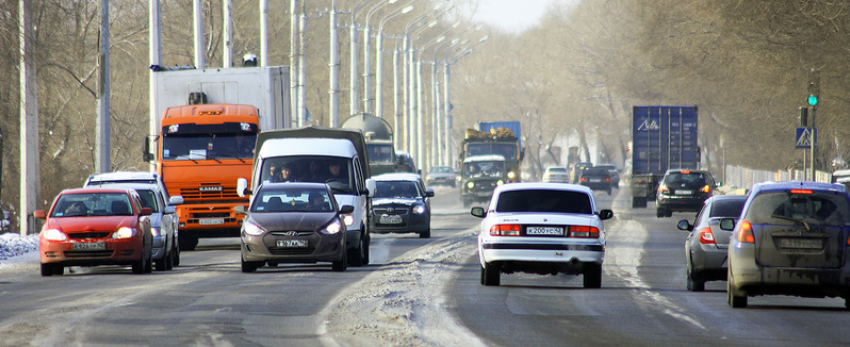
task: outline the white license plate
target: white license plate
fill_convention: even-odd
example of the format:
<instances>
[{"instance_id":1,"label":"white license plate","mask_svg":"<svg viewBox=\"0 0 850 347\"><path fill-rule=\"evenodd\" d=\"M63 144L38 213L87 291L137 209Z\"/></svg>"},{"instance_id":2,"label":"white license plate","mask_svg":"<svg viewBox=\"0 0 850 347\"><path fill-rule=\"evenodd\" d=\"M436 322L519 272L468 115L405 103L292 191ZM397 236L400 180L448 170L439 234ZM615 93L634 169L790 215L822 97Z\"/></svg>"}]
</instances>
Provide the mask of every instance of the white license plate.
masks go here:
<instances>
[{"instance_id":1,"label":"white license plate","mask_svg":"<svg viewBox=\"0 0 850 347\"><path fill-rule=\"evenodd\" d=\"M380 218L380 223L383 224L400 224L404 221L400 215L382 215Z\"/></svg>"},{"instance_id":2,"label":"white license plate","mask_svg":"<svg viewBox=\"0 0 850 347\"><path fill-rule=\"evenodd\" d=\"M694 192L691 190L676 190L675 193L675 195L690 195Z\"/></svg>"},{"instance_id":3,"label":"white license plate","mask_svg":"<svg viewBox=\"0 0 850 347\"><path fill-rule=\"evenodd\" d=\"M589 182L598 183L596 182L600 182L603 180L599 179L589 179Z\"/></svg>"},{"instance_id":4,"label":"white license plate","mask_svg":"<svg viewBox=\"0 0 850 347\"><path fill-rule=\"evenodd\" d=\"M823 247L822 240L818 239L798 239L787 238L783 239L780 239L780 248L803 249L820 249Z\"/></svg>"},{"instance_id":5,"label":"white license plate","mask_svg":"<svg viewBox=\"0 0 850 347\"><path fill-rule=\"evenodd\" d=\"M307 240L278 240L277 243L277 247L294 248L306 248L308 245Z\"/></svg>"},{"instance_id":6,"label":"white license plate","mask_svg":"<svg viewBox=\"0 0 850 347\"><path fill-rule=\"evenodd\" d=\"M224 224L224 219L222 218L214 218L210 219L199 219L199 224L202 225L219 225Z\"/></svg>"},{"instance_id":7,"label":"white license plate","mask_svg":"<svg viewBox=\"0 0 850 347\"><path fill-rule=\"evenodd\" d=\"M72 246L72 250L81 251L93 251L104 250L106 249L105 244L104 242L98 242L94 243L74 243Z\"/></svg>"},{"instance_id":8,"label":"white license plate","mask_svg":"<svg viewBox=\"0 0 850 347\"><path fill-rule=\"evenodd\" d=\"M526 235L563 235L565 230L561 227L526 227Z\"/></svg>"}]
</instances>

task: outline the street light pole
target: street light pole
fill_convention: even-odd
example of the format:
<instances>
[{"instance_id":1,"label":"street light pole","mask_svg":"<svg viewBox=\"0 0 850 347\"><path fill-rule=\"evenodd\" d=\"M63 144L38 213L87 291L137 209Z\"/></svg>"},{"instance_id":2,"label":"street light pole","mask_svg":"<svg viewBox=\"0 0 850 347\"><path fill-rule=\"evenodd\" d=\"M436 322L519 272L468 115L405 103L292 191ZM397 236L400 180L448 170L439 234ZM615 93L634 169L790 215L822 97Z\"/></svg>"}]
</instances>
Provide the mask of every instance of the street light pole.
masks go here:
<instances>
[{"instance_id":1,"label":"street light pole","mask_svg":"<svg viewBox=\"0 0 850 347\"><path fill-rule=\"evenodd\" d=\"M330 55L329 59L330 75L329 84L330 82L329 94L330 98L329 102L330 122L330 127L335 128L339 126L339 70L338 47L336 0L332 0L332 4L329 15L330 19Z\"/></svg>"},{"instance_id":2,"label":"street light pole","mask_svg":"<svg viewBox=\"0 0 850 347\"><path fill-rule=\"evenodd\" d=\"M382 34L384 25L390 20L404 14L410 13L415 7L411 4L417 0L410 1L404 6L395 10L390 13L380 21L376 37L376 48L375 52L376 56L376 74L375 78L376 84L375 92L376 98L375 102L376 106L376 116L383 119L383 61L382 57L383 43L383 38ZM398 137L400 133L394 132L395 136ZM371 109L371 107L366 105L367 109ZM369 76L365 80L369 82ZM366 90L372 90L368 86ZM364 70L368 71L368 66ZM369 20L367 17L367 24ZM366 61L371 62L371 60Z\"/></svg>"}]
</instances>

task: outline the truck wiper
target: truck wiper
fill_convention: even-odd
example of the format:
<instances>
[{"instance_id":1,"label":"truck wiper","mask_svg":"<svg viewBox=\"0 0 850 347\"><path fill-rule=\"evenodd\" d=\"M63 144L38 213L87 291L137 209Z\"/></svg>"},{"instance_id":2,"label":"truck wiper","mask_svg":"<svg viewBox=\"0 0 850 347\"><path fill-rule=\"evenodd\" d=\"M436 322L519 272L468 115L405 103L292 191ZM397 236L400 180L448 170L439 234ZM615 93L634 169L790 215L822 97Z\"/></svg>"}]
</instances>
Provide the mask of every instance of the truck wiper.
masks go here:
<instances>
[{"instance_id":1,"label":"truck wiper","mask_svg":"<svg viewBox=\"0 0 850 347\"><path fill-rule=\"evenodd\" d=\"M805 221L798 219L795 218L778 215L772 215L771 217L790 221L804 225L804 226L808 232L810 229L809 225Z\"/></svg>"}]
</instances>

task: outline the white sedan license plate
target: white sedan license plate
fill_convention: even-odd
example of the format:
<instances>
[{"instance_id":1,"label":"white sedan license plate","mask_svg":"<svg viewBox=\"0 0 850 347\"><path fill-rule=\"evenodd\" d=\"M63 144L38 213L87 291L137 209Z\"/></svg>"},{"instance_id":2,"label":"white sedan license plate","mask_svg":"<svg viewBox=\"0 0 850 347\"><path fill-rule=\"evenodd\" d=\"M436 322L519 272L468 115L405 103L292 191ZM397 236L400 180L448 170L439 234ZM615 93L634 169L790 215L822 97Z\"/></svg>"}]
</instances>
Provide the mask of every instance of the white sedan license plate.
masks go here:
<instances>
[{"instance_id":1,"label":"white sedan license plate","mask_svg":"<svg viewBox=\"0 0 850 347\"><path fill-rule=\"evenodd\" d=\"M222 218L210 218L212 219L207 218L209 219L199 219L199 224L202 225L219 225L224 224L224 219Z\"/></svg>"},{"instance_id":2,"label":"white sedan license plate","mask_svg":"<svg viewBox=\"0 0 850 347\"><path fill-rule=\"evenodd\" d=\"M564 231L562 227L526 227L526 235L541 235L550 236L563 235Z\"/></svg>"},{"instance_id":3,"label":"white sedan license plate","mask_svg":"<svg viewBox=\"0 0 850 347\"><path fill-rule=\"evenodd\" d=\"M690 190L676 190L675 193L677 195L691 195L693 192Z\"/></svg>"},{"instance_id":4,"label":"white sedan license plate","mask_svg":"<svg viewBox=\"0 0 850 347\"><path fill-rule=\"evenodd\" d=\"M306 240L278 240L277 243L277 247L292 248L305 248L309 245L308 244Z\"/></svg>"},{"instance_id":5,"label":"white sedan license plate","mask_svg":"<svg viewBox=\"0 0 850 347\"><path fill-rule=\"evenodd\" d=\"M382 215L380 218L380 223L383 224L401 224L403 221L401 216L399 215Z\"/></svg>"},{"instance_id":6,"label":"white sedan license plate","mask_svg":"<svg viewBox=\"0 0 850 347\"><path fill-rule=\"evenodd\" d=\"M106 249L105 244L104 242L98 242L94 243L74 243L72 246L72 250L79 251L95 251L104 250Z\"/></svg>"},{"instance_id":7,"label":"white sedan license plate","mask_svg":"<svg viewBox=\"0 0 850 347\"><path fill-rule=\"evenodd\" d=\"M818 239L800 239L786 238L780 240L780 248L803 249L820 249L823 247L822 240Z\"/></svg>"}]
</instances>

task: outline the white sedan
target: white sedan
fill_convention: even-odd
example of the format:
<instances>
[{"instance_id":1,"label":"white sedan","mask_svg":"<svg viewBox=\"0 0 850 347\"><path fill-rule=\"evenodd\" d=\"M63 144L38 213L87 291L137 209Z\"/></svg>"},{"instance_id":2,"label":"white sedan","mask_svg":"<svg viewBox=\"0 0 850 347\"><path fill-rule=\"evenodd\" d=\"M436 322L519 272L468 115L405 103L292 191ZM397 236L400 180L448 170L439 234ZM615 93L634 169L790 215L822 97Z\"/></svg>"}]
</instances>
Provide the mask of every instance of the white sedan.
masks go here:
<instances>
[{"instance_id":1,"label":"white sedan","mask_svg":"<svg viewBox=\"0 0 850 347\"><path fill-rule=\"evenodd\" d=\"M478 248L481 267L481 284L488 286L499 286L501 273L521 272L545 275L562 273L572 275L583 275L584 288L601 288L601 268L604 258L605 232L602 220L613 218L613 210L599 210L592 191L587 187L570 184L532 183L517 183L503 185L496 188L486 210L481 207L472 207L471 214L481 218Z\"/></svg>"}]
</instances>

